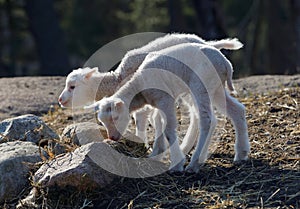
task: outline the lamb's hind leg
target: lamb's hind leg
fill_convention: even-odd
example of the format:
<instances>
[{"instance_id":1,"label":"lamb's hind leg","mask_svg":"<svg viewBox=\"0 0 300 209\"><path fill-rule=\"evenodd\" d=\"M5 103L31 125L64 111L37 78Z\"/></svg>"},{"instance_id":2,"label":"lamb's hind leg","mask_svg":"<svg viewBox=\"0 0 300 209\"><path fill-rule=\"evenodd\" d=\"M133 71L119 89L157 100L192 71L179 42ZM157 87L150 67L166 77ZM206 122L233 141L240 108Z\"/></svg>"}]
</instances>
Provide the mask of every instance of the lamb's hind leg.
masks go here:
<instances>
[{"instance_id":1,"label":"lamb's hind leg","mask_svg":"<svg viewBox=\"0 0 300 209\"><path fill-rule=\"evenodd\" d=\"M189 111L190 123L185 136L184 137L180 146L180 147L184 154L188 154L194 146L199 135L198 125L199 123L199 119L197 116L197 112L193 103L192 99L187 100L191 103L187 103L185 104L189 107Z\"/></svg>"},{"instance_id":2,"label":"lamb's hind leg","mask_svg":"<svg viewBox=\"0 0 300 209\"><path fill-rule=\"evenodd\" d=\"M164 131L164 135L165 135L168 141L170 150L170 159L171 163L170 168L172 172L182 172L184 169L185 160L185 156L181 150L179 146L179 143L177 138L176 129L177 124L176 115L174 104L174 100L171 98L166 101L168 96L166 96L164 101L160 104L159 103L157 107L164 112L166 119L166 127Z\"/></svg>"},{"instance_id":3,"label":"lamb's hind leg","mask_svg":"<svg viewBox=\"0 0 300 209\"><path fill-rule=\"evenodd\" d=\"M187 167L186 166L186 171L189 172L198 172L200 168L200 165L204 163L206 161L208 153L208 148L210 141L211 136L215 128L217 122L212 110L211 104L209 99L209 95L203 94L197 103L198 105L198 109L200 117L200 124L199 122L200 134L199 139L198 139L195 151L192 156L191 161Z\"/></svg>"},{"instance_id":4,"label":"lamb's hind leg","mask_svg":"<svg viewBox=\"0 0 300 209\"><path fill-rule=\"evenodd\" d=\"M248 159L248 155L250 151L250 144L248 136L248 131L247 124L245 116L245 108L243 104L242 104L237 100L233 97L229 95L229 93L225 90L221 89L216 92L215 98L215 102L214 103L218 110L219 110L227 115L231 120L234 126L236 134L235 149L235 154L234 161L241 161L246 160ZM224 98L225 95L226 101L221 101L221 99L219 98Z\"/></svg>"}]
</instances>

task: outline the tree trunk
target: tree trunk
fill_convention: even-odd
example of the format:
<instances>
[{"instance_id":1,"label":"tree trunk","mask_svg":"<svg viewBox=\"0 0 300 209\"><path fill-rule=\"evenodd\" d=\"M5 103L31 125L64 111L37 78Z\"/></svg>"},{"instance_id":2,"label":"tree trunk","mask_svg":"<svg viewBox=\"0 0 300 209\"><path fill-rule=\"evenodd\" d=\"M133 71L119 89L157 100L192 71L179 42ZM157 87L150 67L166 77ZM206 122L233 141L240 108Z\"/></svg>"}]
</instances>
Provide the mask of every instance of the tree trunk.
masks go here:
<instances>
[{"instance_id":1,"label":"tree trunk","mask_svg":"<svg viewBox=\"0 0 300 209\"><path fill-rule=\"evenodd\" d=\"M264 13L264 6L262 1L265 1L263 0L262 0L258 2L257 10L256 11L257 13L255 18L254 25L253 38L252 45L249 46L250 50L249 57L246 58L249 59L250 59L250 64L251 74L265 74L265 66L261 63L261 59L259 59L260 55L259 48L261 41L262 25L264 17L263 15Z\"/></svg>"},{"instance_id":2,"label":"tree trunk","mask_svg":"<svg viewBox=\"0 0 300 209\"><path fill-rule=\"evenodd\" d=\"M193 1L200 25L200 32L201 36L205 39L218 39L226 37L226 33L224 28L223 19L225 18L221 17L221 16L217 2L214 0L193 0Z\"/></svg>"},{"instance_id":3,"label":"tree trunk","mask_svg":"<svg viewBox=\"0 0 300 209\"><path fill-rule=\"evenodd\" d=\"M268 72L272 74L290 74L295 69L295 65L293 57L292 42L292 29L288 23L288 20L283 20L282 15L285 1L277 0L267 0L267 17L268 29L267 42L269 59L268 60Z\"/></svg>"},{"instance_id":4,"label":"tree trunk","mask_svg":"<svg viewBox=\"0 0 300 209\"><path fill-rule=\"evenodd\" d=\"M181 6L182 6L180 0L168 0L168 8L170 20L170 32L181 32L185 30L184 18L182 13Z\"/></svg>"},{"instance_id":5,"label":"tree trunk","mask_svg":"<svg viewBox=\"0 0 300 209\"><path fill-rule=\"evenodd\" d=\"M53 0L25 0L25 8L29 21L31 31L35 39L39 56L41 68L40 74L45 75L63 75L67 73L70 69L68 55L66 45L64 40L63 33L59 26L59 25L54 9L53 4Z\"/></svg>"},{"instance_id":6,"label":"tree trunk","mask_svg":"<svg viewBox=\"0 0 300 209\"><path fill-rule=\"evenodd\" d=\"M296 66L292 72L293 74L300 73L300 1L298 0L291 0L292 18L293 25L294 31L294 42L293 46L295 50L295 60Z\"/></svg>"},{"instance_id":7,"label":"tree trunk","mask_svg":"<svg viewBox=\"0 0 300 209\"><path fill-rule=\"evenodd\" d=\"M9 29L8 41L9 57L9 61L8 68L10 72L9 71L8 75L16 75L16 49L17 51L16 40L17 40L16 36L15 21L13 20L12 9L13 11L12 1L10 0L6 0L5 3L5 8L8 21L8 31Z\"/></svg>"}]
</instances>

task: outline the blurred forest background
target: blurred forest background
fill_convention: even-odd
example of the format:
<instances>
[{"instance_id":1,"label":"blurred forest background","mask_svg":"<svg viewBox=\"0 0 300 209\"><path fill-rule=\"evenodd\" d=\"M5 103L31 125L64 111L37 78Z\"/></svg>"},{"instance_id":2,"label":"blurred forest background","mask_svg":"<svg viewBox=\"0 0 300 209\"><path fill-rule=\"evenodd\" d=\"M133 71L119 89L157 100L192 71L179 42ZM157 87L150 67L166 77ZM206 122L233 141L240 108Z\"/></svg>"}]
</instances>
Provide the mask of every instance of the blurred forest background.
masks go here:
<instances>
[{"instance_id":1,"label":"blurred forest background","mask_svg":"<svg viewBox=\"0 0 300 209\"><path fill-rule=\"evenodd\" d=\"M47 75L66 75L73 68L79 67L98 49L105 44L117 38L134 33L150 31L155 32L177 32L194 33L207 40L231 37L238 37L246 46L237 52L226 52L234 64L235 75L239 77L256 74L295 74L300 72L300 0L294 0L147 0L29 0L0 0L0 76Z\"/></svg>"}]
</instances>

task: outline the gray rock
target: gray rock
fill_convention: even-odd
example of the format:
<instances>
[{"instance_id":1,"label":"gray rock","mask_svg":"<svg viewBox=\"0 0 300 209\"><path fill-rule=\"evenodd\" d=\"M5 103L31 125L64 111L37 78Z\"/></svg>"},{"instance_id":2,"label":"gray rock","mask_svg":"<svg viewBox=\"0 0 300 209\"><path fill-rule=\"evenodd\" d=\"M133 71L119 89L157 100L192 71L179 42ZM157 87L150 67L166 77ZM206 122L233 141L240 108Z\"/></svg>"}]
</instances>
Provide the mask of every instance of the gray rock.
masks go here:
<instances>
[{"instance_id":1,"label":"gray rock","mask_svg":"<svg viewBox=\"0 0 300 209\"><path fill-rule=\"evenodd\" d=\"M29 195L21 201L18 207L26 206L30 208L34 208L37 206L35 202L41 189L50 188L60 189L68 187L80 191L89 191L107 187L114 183L120 176L123 177L142 178L157 175L168 170L168 165L165 164L152 159L144 158L136 158L125 155L115 150L122 144L110 140L106 140L103 142L92 142L78 148L73 152L62 155L53 159L39 168L33 176L33 185L38 185L38 187L32 189Z\"/></svg>"},{"instance_id":2,"label":"gray rock","mask_svg":"<svg viewBox=\"0 0 300 209\"><path fill-rule=\"evenodd\" d=\"M0 142L3 141L14 141L18 140L23 141L27 141L32 142L37 144L39 143L41 139L57 139L60 137L51 129L38 117L34 115L28 114L29 115L25 115L17 117L4 120L0 123Z\"/></svg>"},{"instance_id":3,"label":"gray rock","mask_svg":"<svg viewBox=\"0 0 300 209\"><path fill-rule=\"evenodd\" d=\"M118 146L123 145L119 143L111 140L106 140L103 142L92 142L77 148L74 152L63 155L54 159L48 163L43 165L34 175L34 183L43 187L49 187L53 186L64 187L69 186L74 187L80 190L84 190L96 188L102 188L108 186L117 176L139 178L147 177L160 174L168 170L168 165L150 158L134 158L118 151Z\"/></svg>"},{"instance_id":4,"label":"gray rock","mask_svg":"<svg viewBox=\"0 0 300 209\"><path fill-rule=\"evenodd\" d=\"M0 202L2 203L6 200L13 198L19 195L21 191L25 188L26 185L29 185L29 179L28 181L30 167L27 163L35 163L41 161L41 159L38 146L30 142L23 142L19 141L17 142L9 142L0 144L0 154L1 152L0 159Z\"/></svg>"},{"instance_id":5,"label":"gray rock","mask_svg":"<svg viewBox=\"0 0 300 209\"><path fill-rule=\"evenodd\" d=\"M91 142L100 142L107 138L106 130L104 127L92 122L81 122L83 123L78 123L72 124L66 127L63 132L61 136L63 138L67 138L71 140L74 144L80 145L84 145Z\"/></svg>"},{"instance_id":6,"label":"gray rock","mask_svg":"<svg viewBox=\"0 0 300 209\"><path fill-rule=\"evenodd\" d=\"M79 190L87 190L95 188L101 188L105 187L111 183L117 176L107 171L96 164L90 157L95 152L100 152L104 149L110 145L100 142L95 143L91 143L82 146L78 148L73 152L62 155L54 159L40 167L38 171L35 173L33 178L34 184L40 185L42 187L46 187L57 186L63 188L67 186L75 187Z\"/></svg>"}]
</instances>

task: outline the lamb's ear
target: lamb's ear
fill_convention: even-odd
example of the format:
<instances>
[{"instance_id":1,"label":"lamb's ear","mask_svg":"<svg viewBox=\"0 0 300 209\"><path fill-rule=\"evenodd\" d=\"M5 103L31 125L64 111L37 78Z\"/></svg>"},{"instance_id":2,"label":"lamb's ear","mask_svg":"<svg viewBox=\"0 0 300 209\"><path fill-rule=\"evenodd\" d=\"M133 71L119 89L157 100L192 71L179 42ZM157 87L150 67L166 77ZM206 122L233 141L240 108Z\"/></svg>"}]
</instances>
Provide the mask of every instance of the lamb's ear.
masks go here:
<instances>
[{"instance_id":1,"label":"lamb's ear","mask_svg":"<svg viewBox=\"0 0 300 209\"><path fill-rule=\"evenodd\" d=\"M85 79L89 79L93 74L94 73L98 71L98 67L96 67L86 70L85 75L84 73Z\"/></svg>"},{"instance_id":2,"label":"lamb's ear","mask_svg":"<svg viewBox=\"0 0 300 209\"><path fill-rule=\"evenodd\" d=\"M121 100L117 100L119 101L114 102L114 109L118 112L120 112L123 106L124 106L124 102Z\"/></svg>"}]
</instances>

